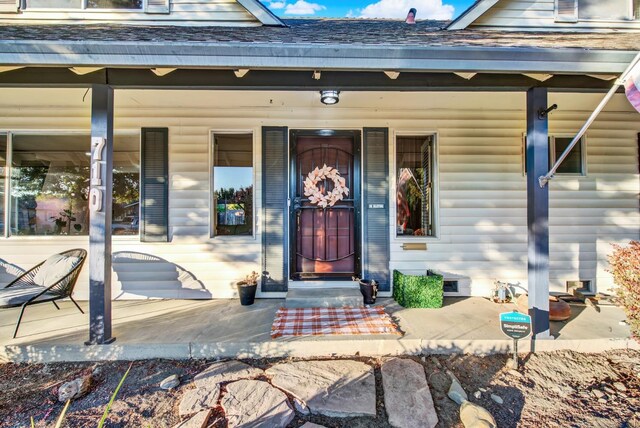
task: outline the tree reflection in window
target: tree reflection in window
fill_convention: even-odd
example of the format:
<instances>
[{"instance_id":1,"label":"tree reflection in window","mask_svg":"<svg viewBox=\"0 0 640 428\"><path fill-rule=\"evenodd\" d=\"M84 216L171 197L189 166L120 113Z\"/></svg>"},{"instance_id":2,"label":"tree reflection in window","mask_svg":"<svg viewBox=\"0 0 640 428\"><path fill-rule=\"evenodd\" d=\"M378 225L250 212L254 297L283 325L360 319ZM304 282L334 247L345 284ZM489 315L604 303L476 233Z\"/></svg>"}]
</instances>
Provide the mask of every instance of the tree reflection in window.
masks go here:
<instances>
[{"instance_id":1,"label":"tree reflection in window","mask_svg":"<svg viewBox=\"0 0 640 428\"><path fill-rule=\"evenodd\" d=\"M11 201L11 217L10 226L12 235L87 235L89 230L89 213L88 204L90 165L90 137L86 135L25 135L19 134L13 136L12 170L10 187ZM112 234L138 234L139 166L139 144L137 136L119 137L115 138L114 150L113 201Z\"/></svg>"}]
</instances>

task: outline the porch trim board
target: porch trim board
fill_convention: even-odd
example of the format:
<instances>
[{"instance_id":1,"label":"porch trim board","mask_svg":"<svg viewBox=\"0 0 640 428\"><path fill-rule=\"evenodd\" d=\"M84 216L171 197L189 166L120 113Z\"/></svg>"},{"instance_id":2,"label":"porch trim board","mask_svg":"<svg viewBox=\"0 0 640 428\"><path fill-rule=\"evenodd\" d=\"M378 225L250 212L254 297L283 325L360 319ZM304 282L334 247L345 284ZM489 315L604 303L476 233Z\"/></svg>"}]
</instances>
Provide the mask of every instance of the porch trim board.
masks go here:
<instances>
[{"instance_id":1,"label":"porch trim board","mask_svg":"<svg viewBox=\"0 0 640 428\"><path fill-rule=\"evenodd\" d=\"M0 54L3 64L19 66L62 66L163 67L201 67L267 69L293 69L354 70L443 71L554 73L580 74L621 73L637 53L632 51L588 50L571 48L561 49L542 48L484 47L459 46L455 47L373 46L354 46L339 44L294 44L190 42L167 42L33 41L9 40L0 42Z\"/></svg>"}]
</instances>

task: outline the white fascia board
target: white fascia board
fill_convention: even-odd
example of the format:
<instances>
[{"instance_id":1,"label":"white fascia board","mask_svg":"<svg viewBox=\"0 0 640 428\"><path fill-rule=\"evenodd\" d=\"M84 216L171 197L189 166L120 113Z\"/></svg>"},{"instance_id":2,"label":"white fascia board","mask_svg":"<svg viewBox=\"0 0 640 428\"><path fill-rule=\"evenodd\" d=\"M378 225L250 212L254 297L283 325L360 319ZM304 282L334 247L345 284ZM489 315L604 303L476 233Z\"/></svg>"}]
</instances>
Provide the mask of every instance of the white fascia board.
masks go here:
<instances>
[{"instance_id":1,"label":"white fascia board","mask_svg":"<svg viewBox=\"0 0 640 428\"><path fill-rule=\"evenodd\" d=\"M286 27L286 24L282 21L265 6L261 2L257 0L236 0L241 5L250 13L254 16L264 25L273 26L277 26Z\"/></svg>"},{"instance_id":2,"label":"white fascia board","mask_svg":"<svg viewBox=\"0 0 640 428\"><path fill-rule=\"evenodd\" d=\"M446 28L448 30L461 30L466 28L472 23L476 20L497 3L500 0L479 0L448 25Z\"/></svg>"},{"instance_id":3,"label":"white fascia board","mask_svg":"<svg viewBox=\"0 0 640 428\"><path fill-rule=\"evenodd\" d=\"M382 45L374 46L286 44L206 43L189 42L171 43L160 43L80 41L65 42L47 41L12 41L0 41L0 65L24 66L178 68L260 69L361 71L438 72L515 73L564 74L620 74L635 57L636 52L603 50L493 47L421 47Z\"/></svg>"}]
</instances>

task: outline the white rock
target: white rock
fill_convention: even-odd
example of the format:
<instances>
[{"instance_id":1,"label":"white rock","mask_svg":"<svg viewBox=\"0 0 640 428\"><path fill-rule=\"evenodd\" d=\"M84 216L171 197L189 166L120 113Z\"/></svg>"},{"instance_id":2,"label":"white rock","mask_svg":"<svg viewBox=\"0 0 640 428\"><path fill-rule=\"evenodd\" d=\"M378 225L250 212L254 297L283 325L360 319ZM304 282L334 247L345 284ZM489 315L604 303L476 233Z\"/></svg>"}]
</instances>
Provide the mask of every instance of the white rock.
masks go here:
<instances>
[{"instance_id":1,"label":"white rock","mask_svg":"<svg viewBox=\"0 0 640 428\"><path fill-rule=\"evenodd\" d=\"M464 400L460 408L460 418L465 428L497 428L497 425L492 415L484 408L474 403Z\"/></svg>"},{"instance_id":2,"label":"white rock","mask_svg":"<svg viewBox=\"0 0 640 428\"><path fill-rule=\"evenodd\" d=\"M221 404L227 418L229 428L270 427L285 427L293 420L295 413L291 407L285 394L264 381L250 380L241 380L227 385L227 393L222 397Z\"/></svg>"},{"instance_id":3,"label":"white rock","mask_svg":"<svg viewBox=\"0 0 640 428\"><path fill-rule=\"evenodd\" d=\"M502 405L504 401L503 400L501 397L495 394L491 394L490 396L492 400L501 405Z\"/></svg>"},{"instance_id":4,"label":"white rock","mask_svg":"<svg viewBox=\"0 0 640 428\"><path fill-rule=\"evenodd\" d=\"M304 415L306 415L310 414L310 411L307 405L303 402L297 398L294 398L294 406L296 410L300 413Z\"/></svg>"},{"instance_id":5,"label":"white rock","mask_svg":"<svg viewBox=\"0 0 640 428\"><path fill-rule=\"evenodd\" d=\"M192 417L187 420L178 424L173 428L205 428L209 425L207 424L211 410L207 410L198 413Z\"/></svg>"},{"instance_id":6,"label":"white rock","mask_svg":"<svg viewBox=\"0 0 640 428\"><path fill-rule=\"evenodd\" d=\"M176 387L180 384L180 379L178 375L175 374L168 377L161 381L160 386L161 389L168 390L172 389Z\"/></svg>"},{"instance_id":7,"label":"white rock","mask_svg":"<svg viewBox=\"0 0 640 428\"><path fill-rule=\"evenodd\" d=\"M180 402L179 409L179 415L182 417L198 413L216 406L220 391L219 386L213 389L205 388L199 388L186 390Z\"/></svg>"},{"instance_id":8,"label":"white rock","mask_svg":"<svg viewBox=\"0 0 640 428\"><path fill-rule=\"evenodd\" d=\"M398 428L408 428L417 427L434 428L438 422L438 418L429 388L423 366L413 360L397 358L393 358L384 362L381 367L385 406L389 424Z\"/></svg>"},{"instance_id":9,"label":"white rock","mask_svg":"<svg viewBox=\"0 0 640 428\"><path fill-rule=\"evenodd\" d=\"M81 397L87 393L91 385L92 381L92 375L88 375L83 377L77 378L69 382L64 383L59 387L58 392L58 400L63 403L69 400L73 400Z\"/></svg>"},{"instance_id":10,"label":"white rock","mask_svg":"<svg viewBox=\"0 0 640 428\"><path fill-rule=\"evenodd\" d=\"M627 390L626 386L621 382L617 382L619 381L613 383L613 387L616 389L621 392L626 392Z\"/></svg>"},{"instance_id":11,"label":"white rock","mask_svg":"<svg viewBox=\"0 0 640 428\"><path fill-rule=\"evenodd\" d=\"M592 394L597 398L603 398L605 395L605 393L600 390L596 389L594 389L593 391L592 389Z\"/></svg>"},{"instance_id":12,"label":"white rock","mask_svg":"<svg viewBox=\"0 0 640 428\"><path fill-rule=\"evenodd\" d=\"M305 424L300 427L301 428L325 428L327 427L310 422L306 422Z\"/></svg>"},{"instance_id":13,"label":"white rock","mask_svg":"<svg viewBox=\"0 0 640 428\"><path fill-rule=\"evenodd\" d=\"M477 399L480 399L482 394L481 391L477 391L474 393L474 397Z\"/></svg>"},{"instance_id":14,"label":"white rock","mask_svg":"<svg viewBox=\"0 0 640 428\"><path fill-rule=\"evenodd\" d=\"M451 385L447 394L449 398L458 404L461 405L463 401L468 400L468 396L455 375L449 370L446 370L447 374L448 374L452 381Z\"/></svg>"},{"instance_id":15,"label":"white rock","mask_svg":"<svg viewBox=\"0 0 640 428\"><path fill-rule=\"evenodd\" d=\"M230 361L218 362L214 363L202 372L194 377L195 386L199 388L208 388L212 390L216 388L220 383L233 381L243 379L253 379L264 374L264 371L239 361L232 360Z\"/></svg>"},{"instance_id":16,"label":"white rock","mask_svg":"<svg viewBox=\"0 0 640 428\"><path fill-rule=\"evenodd\" d=\"M348 360L330 360L328 361L310 361L290 362L278 364L265 371L266 375L271 378L273 385L288 392L302 401L307 405L313 414L321 414L332 417L371 416L376 416L376 397L374 372L372 367L360 362Z\"/></svg>"}]
</instances>

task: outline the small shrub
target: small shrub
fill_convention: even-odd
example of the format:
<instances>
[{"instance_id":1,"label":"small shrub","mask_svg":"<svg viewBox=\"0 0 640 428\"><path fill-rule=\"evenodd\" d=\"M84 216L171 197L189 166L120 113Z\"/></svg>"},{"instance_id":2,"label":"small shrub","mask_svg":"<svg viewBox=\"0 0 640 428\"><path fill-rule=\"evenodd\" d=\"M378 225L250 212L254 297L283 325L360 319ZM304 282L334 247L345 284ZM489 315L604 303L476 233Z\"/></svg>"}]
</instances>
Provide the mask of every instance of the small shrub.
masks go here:
<instances>
[{"instance_id":1,"label":"small shrub","mask_svg":"<svg viewBox=\"0 0 640 428\"><path fill-rule=\"evenodd\" d=\"M394 269L393 276L393 285L394 283L393 295L394 299L402 306L408 308L438 308L442 307L443 301L443 276L438 274L424 275L406 275Z\"/></svg>"},{"instance_id":2,"label":"small shrub","mask_svg":"<svg viewBox=\"0 0 640 428\"><path fill-rule=\"evenodd\" d=\"M610 272L613 276L615 284L617 285L616 292L618 299L626 314L631 330L632 334L636 340L640 341L640 242L636 241L631 241L628 247L624 247L617 245L612 245L615 249L612 255L609 256Z\"/></svg>"}]
</instances>

